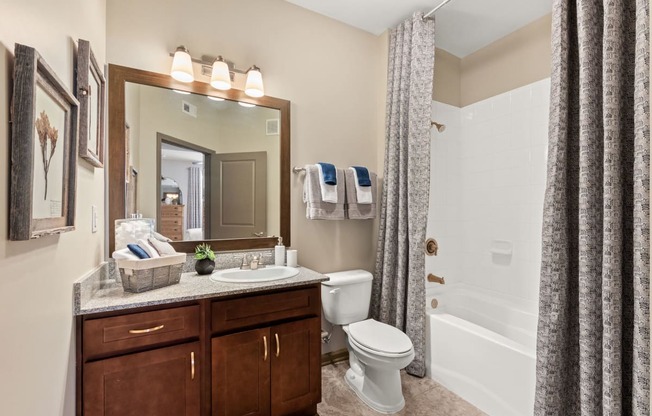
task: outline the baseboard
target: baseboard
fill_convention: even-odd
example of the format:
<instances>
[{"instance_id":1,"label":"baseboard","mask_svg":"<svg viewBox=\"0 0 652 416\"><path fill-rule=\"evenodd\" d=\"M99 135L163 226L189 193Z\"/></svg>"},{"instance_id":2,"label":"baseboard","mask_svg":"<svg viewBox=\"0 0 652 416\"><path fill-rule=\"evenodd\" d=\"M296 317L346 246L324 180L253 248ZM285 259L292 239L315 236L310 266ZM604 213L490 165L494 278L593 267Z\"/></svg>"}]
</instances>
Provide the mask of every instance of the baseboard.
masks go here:
<instances>
[{"instance_id":1,"label":"baseboard","mask_svg":"<svg viewBox=\"0 0 652 416\"><path fill-rule=\"evenodd\" d=\"M326 353L321 355L321 365L323 366L340 362L348 360L349 356L348 350L345 348L339 350Z\"/></svg>"}]
</instances>

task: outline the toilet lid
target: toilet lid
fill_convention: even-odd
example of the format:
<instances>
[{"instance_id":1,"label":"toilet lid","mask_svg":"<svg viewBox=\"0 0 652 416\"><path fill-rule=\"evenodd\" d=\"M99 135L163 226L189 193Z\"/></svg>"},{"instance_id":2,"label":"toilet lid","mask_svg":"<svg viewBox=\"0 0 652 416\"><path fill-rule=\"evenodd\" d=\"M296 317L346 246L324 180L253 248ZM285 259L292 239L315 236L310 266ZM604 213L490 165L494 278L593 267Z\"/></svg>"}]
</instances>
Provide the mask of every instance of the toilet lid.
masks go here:
<instances>
[{"instance_id":1,"label":"toilet lid","mask_svg":"<svg viewBox=\"0 0 652 416\"><path fill-rule=\"evenodd\" d=\"M376 321L372 318L364 321L353 323L348 326L349 336L358 344L376 351L394 354L406 353L412 349L412 343L408 336L398 329L389 325Z\"/></svg>"}]
</instances>

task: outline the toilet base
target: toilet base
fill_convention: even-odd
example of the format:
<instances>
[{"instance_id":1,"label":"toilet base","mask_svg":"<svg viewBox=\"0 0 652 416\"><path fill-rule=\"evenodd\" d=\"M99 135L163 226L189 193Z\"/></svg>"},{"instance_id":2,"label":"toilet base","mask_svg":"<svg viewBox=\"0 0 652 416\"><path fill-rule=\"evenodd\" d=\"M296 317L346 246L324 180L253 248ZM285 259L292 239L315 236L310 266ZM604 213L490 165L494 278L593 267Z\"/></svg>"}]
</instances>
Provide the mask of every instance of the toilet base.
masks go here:
<instances>
[{"instance_id":1,"label":"toilet base","mask_svg":"<svg viewBox=\"0 0 652 416\"><path fill-rule=\"evenodd\" d=\"M364 370L364 375L361 375L352 368L348 369L344 377L347 384L363 402L374 410L381 413L390 414L398 412L405 406L405 401L402 393L400 372L396 370L390 371L374 369L367 366Z\"/></svg>"}]
</instances>

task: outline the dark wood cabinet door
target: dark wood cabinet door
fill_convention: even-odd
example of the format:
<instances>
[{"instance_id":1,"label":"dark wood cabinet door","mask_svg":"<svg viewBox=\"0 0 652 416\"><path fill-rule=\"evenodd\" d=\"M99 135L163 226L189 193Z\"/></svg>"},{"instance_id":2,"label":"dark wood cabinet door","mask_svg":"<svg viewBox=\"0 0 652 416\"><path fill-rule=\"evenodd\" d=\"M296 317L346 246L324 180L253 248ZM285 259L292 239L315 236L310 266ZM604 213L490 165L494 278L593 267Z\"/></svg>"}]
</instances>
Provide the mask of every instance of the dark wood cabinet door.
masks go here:
<instances>
[{"instance_id":1,"label":"dark wood cabinet door","mask_svg":"<svg viewBox=\"0 0 652 416\"><path fill-rule=\"evenodd\" d=\"M212 338L212 415L227 416L252 416L257 415L266 416L270 414L270 361L272 356L269 328L263 328Z\"/></svg>"},{"instance_id":2,"label":"dark wood cabinet door","mask_svg":"<svg viewBox=\"0 0 652 416\"><path fill-rule=\"evenodd\" d=\"M198 361L200 349L200 344L196 342L166 348L162 348L88 363L84 367L84 380L83 391L85 416L198 416L200 412L200 366Z\"/></svg>"},{"instance_id":3,"label":"dark wood cabinet door","mask_svg":"<svg viewBox=\"0 0 652 416\"><path fill-rule=\"evenodd\" d=\"M272 345L271 352L272 357L271 367L272 408L271 415L275 416L295 414L304 414L306 410L311 414L309 410L314 408L321 398L321 371L320 358L321 354L320 333L320 319L316 317L275 326L271 328Z\"/></svg>"}]
</instances>

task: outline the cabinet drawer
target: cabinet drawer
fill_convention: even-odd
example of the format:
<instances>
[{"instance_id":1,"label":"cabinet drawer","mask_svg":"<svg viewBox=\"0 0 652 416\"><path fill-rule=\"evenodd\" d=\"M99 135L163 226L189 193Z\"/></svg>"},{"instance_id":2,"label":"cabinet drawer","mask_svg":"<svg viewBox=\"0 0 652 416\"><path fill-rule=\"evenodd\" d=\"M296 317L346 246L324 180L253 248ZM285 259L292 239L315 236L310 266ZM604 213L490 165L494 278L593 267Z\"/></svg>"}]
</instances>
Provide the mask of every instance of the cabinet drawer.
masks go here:
<instances>
[{"instance_id":1,"label":"cabinet drawer","mask_svg":"<svg viewBox=\"0 0 652 416\"><path fill-rule=\"evenodd\" d=\"M179 340L185 340L199 336L199 305L191 306L105 318L94 319L85 321L83 325L83 352L86 360L121 352L133 350L141 347L152 346Z\"/></svg>"},{"instance_id":2,"label":"cabinet drawer","mask_svg":"<svg viewBox=\"0 0 652 416\"><path fill-rule=\"evenodd\" d=\"M286 319L320 314L320 295L319 288L314 287L305 289L294 290L280 293L260 295L221 301L214 301L211 306L212 322L212 332L221 332L243 327L253 326Z\"/></svg>"},{"instance_id":3,"label":"cabinet drawer","mask_svg":"<svg viewBox=\"0 0 652 416\"><path fill-rule=\"evenodd\" d=\"M165 215L176 216L182 215L184 206L182 205L162 205L161 208L161 213Z\"/></svg>"},{"instance_id":4,"label":"cabinet drawer","mask_svg":"<svg viewBox=\"0 0 652 416\"><path fill-rule=\"evenodd\" d=\"M173 217L163 217L160 219L161 223L161 227L176 226L180 227L182 224L183 220L181 216L177 216Z\"/></svg>"},{"instance_id":5,"label":"cabinet drawer","mask_svg":"<svg viewBox=\"0 0 652 416\"><path fill-rule=\"evenodd\" d=\"M160 228L161 230L160 232L165 235L165 233L181 233L182 229L181 225L162 224Z\"/></svg>"}]
</instances>

